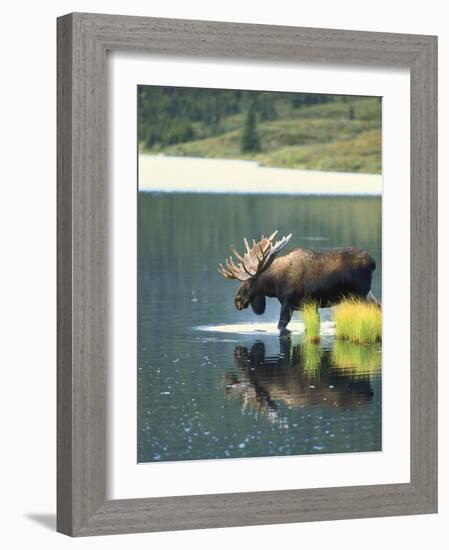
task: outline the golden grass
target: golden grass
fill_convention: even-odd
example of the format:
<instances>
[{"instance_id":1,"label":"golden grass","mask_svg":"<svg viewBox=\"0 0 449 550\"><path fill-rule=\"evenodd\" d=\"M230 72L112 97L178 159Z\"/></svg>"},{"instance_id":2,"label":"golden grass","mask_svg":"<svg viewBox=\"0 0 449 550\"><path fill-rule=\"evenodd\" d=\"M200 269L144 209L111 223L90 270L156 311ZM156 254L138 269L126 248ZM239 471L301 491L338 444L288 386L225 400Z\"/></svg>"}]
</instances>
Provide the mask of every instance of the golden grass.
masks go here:
<instances>
[{"instance_id":1,"label":"golden grass","mask_svg":"<svg viewBox=\"0 0 449 550\"><path fill-rule=\"evenodd\" d=\"M273 166L285 168L308 169L327 171L370 173L381 173L381 131L377 129L369 129L358 134L353 137L343 138L333 142L321 143L320 142L302 145L285 145L273 151L258 154L255 158L264 166Z\"/></svg>"},{"instance_id":2,"label":"golden grass","mask_svg":"<svg viewBox=\"0 0 449 550\"><path fill-rule=\"evenodd\" d=\"M367 126L346 123L344 133L339 126L322 129L323 121L307 121L306 126L301 122L301 131L308 135L307 141L301 133L292 131L292 126L297 125L297 121L271 123L269 127L260 132L262 147L261 153L240 153L240 132L236 130L217 136L190 142L177 144L166 148L164 152L169 155L211 158L224 158L254 160L259 162L262 166L344 172L373 173L381 173L381 131ZM337 140L331 138L338 136Z\"/></svg>"},{"instance_id":3,"label":"golden grass","mask_svg":"<svg viewBox=\"0 0 449 550\"><path fill-rule=\"evenodd\" d=\"M336 335L336 339L346 340L358 344L374 344L382 340L382 313L380 308L373 304L353 299L349 299L340 303L335 309L334 316Z\"/></svg>"},{"instance_id":4,"label":"golden grass","mask_svg":"<svg viewBox=\"0 0 449 550\"><path fill-rule=\"evenodd\" d=\"M319 311L315 303L306 303L303 307L303 319L305 327L305 338L306 342L313 343L320 343L320 316Z\"/></svg>"}]
</instances>

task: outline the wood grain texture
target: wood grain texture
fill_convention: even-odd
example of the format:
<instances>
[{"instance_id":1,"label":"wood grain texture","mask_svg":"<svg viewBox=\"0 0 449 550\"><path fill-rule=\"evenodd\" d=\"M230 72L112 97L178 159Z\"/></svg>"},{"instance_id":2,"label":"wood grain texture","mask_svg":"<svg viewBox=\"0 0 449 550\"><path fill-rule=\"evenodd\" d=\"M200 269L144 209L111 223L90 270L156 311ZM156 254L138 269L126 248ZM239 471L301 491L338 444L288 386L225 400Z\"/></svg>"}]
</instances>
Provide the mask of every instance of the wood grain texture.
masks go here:
<instances>
[{"instance_id":1,"label":"wood grain texture","mask_svg":"<svg viewBox=\"0 0 449 550\"><path fill-rule=\"evenodd\" d=\"M74 536L324 520L436 512L437 507L437 78L436 37L428 36L148 18L85 14L71 14L58 19L58 511L58 531ZM284 62L304 61L345 64L408 66L411 74L411 482L404 484L120 500L106 501L106 435L107 329L108 325L107 294L108 191L106 168L106 54L107 50L132 50L151 53L219 58L246 58Z\"/></svg>"},{"instance_id":2,"label":"wood grain texture","mask_svg":"<svg viewBox=\"0 0 449 550\"><path fill-rule=\"evenodd\" d=\"M421 492L426 494L437 510L437 415L438 403L437 370L438 306L437 293L438 217L437 200L437 44L436 39L422 51L411 67L411 251L411 421L411 482Z\"/></svg>"},{"instance_id":3,"label":"wood grain texture","mask_svg":"<svg viewBox=\"0 0 449 550\"><path fill-rule=\"evenodd\" d=\"M72 305L71 300L72 290L71 273L72 269L71 246L72 235L71 230L72 213L71 176L72 156L71 152L72 102L72 57L70 53L72 45L72 32L71 17L58 20L57 69L58 74L57 83L57 137L58 143L57 166L57 254L57 315L58 319L57 332L57 460L57 529L62 532L71 533L72 527L72 504L73 500L72 483L72 440L71 436L72 416L72 387L71 376L72 354L72 327L71 323Z\"/></svg>"}]
</instances>

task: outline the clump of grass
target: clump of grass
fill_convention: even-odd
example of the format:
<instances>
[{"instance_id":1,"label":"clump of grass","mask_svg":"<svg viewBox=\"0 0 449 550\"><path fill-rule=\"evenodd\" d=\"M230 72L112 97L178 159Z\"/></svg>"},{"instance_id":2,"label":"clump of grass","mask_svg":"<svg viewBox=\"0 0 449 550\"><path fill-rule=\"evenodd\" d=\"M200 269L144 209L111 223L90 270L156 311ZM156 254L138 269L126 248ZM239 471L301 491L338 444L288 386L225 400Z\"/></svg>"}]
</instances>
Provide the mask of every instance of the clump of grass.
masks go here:
<instances>
[{"instance_id":1,"label":"clump of grass","mask_svg":"<svg viewBox=\"0 0 449 550\"><path fill-rule=\"evenodd\" d=\"M320 317L318 308L316 304L311 302L304 304L303 309L303 317L305 328L305 336L306 342L311 343L320 343Z\"/></svg>"},{"instance_id":2,"label":"clump of grass","mask_svg":"<svg viewBox=\"0 0 449 550\"><path fill-rule=\"evenodd\" d=\"M382 313L380 308L373 304L353 299L349 299L340 303L335 309L334 316L336 335L336 339L346 340L358 344L374 344L381 341L382 337Z\"/></svg>"}]
</instances>

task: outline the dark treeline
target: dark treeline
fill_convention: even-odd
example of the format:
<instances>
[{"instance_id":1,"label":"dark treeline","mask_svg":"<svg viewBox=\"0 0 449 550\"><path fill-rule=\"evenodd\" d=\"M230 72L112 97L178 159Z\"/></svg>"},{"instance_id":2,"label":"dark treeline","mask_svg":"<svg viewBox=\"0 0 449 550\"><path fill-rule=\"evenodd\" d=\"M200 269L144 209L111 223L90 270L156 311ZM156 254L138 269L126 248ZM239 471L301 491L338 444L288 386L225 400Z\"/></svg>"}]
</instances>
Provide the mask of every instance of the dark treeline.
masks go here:
<instances>
[{"instance_id":1,"label":"dark treeline","mask_svg":"<svg viewBox=\"0 0 449 550\"><path fill-rule=\"evenodd\" d=\"M176 144L211 137L242 126L241 119L233 124L231 115L254 113L261 122L278 119L279 112L286 108L300 109L302 106L318 104L338 100L345 101L344 96L316 94L247 91L152 86L138 86L138 138L148 149L157 149Z\"/></svg>"}]
</instances>

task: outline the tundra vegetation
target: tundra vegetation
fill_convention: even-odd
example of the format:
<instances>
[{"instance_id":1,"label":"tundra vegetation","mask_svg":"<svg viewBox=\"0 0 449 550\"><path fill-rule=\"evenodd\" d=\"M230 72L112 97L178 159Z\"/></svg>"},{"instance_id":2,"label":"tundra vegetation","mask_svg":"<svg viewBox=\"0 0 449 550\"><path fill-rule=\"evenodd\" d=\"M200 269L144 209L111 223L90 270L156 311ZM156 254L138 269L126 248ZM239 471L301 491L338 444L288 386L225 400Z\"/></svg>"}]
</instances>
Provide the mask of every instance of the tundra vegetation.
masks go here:
<instances>
[{"instance_id":1,"label":"tundra vegetation","mask_svg":"<svg viewBox=\"0 0 449 550\"><path fill-rule=\"evenodd\" d=\"M335 307L334 316L336 335L336 339L345 340L358 344L375 344L381 341L382 337L382 313L380 307L374 304L351 298L344 301Z\"/></svg>"},{"instance_id":2,"label":"tundra vegetation","mask_svg":"<svg viewBox=\"0 0 449 550\"><path fill-rule=\"evenodd\" d=\"M375 344L381 342L382 338L382 315L380 307L375 304L353 298L349 298L344 300L334 308L334 316L336 336L337 340L346 341L355 344ZM305 341L311 344L320 342L320 317L318 307L316 303L310 302L305 304L302 311L305 328ZM357 361L353 361L353 363L365 363L369 364L372 361L366 361L366 357L359 357ZM340 347L340 352L344 349Z\"/></svg>"},{"instance_id":3,"label":"tundra vegetation","mask_svg":"<svg viewBox=\"0 0 449 550\"><path fill-rule=\"evenodd\" d=\"M320 342L320 316L317 304L313 302L309 302L304 304L302 312L305 329L305 338L308 343L315 344Z\"/></svg>"},{"instance_id":4,"label":"tundra vegetation","mask_svg":"<svg viewBox=\"0 0 449 550\"><path fill-rule=\"evenodd\" d=\"M149 86L140 86L138 92L139 124L138 129L141 152L181 156L254 160L265 166L289 168L381 174L381 102L379 98L334 95L185 88Z\"/></svg>"}]
</instances>

